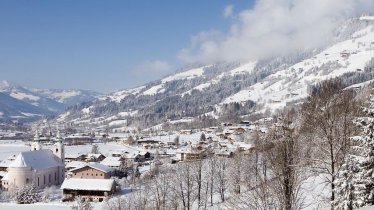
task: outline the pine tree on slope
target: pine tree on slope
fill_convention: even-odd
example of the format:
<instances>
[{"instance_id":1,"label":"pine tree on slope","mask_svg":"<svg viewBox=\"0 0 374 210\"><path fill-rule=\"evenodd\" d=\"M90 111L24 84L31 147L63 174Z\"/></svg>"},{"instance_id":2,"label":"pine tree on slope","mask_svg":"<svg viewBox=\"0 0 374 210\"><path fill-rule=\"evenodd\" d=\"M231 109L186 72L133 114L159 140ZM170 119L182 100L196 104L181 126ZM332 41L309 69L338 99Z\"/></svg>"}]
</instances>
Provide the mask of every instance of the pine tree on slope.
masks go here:
<instances>
[{"instance_id":1,"label":"pine tree on slope","mask_svg":"<svg viewBox=\"0 0 374 210\"><path fill-rule=\"evenodd\" d=\"M354 122L361 130L361 134L358 136L352 137L353 144L352 149L340 171L335 182L337 199L333 203L336 209L343 210L359 209L360 207L374 205L374 172L373 174L374 166L374 97L372 96L369 102L369 107L362 109L366 115L365 117L357 117Z\"/></svg>"}]
</instances>

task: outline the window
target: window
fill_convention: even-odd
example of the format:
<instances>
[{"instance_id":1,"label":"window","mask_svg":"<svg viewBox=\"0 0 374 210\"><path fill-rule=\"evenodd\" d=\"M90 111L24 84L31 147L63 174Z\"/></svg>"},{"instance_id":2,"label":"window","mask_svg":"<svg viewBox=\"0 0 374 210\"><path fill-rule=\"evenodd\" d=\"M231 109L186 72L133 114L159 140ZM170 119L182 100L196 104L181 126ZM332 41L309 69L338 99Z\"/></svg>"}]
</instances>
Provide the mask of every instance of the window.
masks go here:
<instances>
[{"instance_id":1,"label":"window","mask_svg":"<svg viewBox=\"0 0 374 210\"><path fill-rule=\"evenodd\" d=\"M103 176L102 172L101 175L102 176Z\"/></svg>"},{"instance_id":2,"label":"window","mask_svg":"<svg viewBox=\"0 0 374 210\"><path fill-rule=\"evenodd\" d=\"M27 177L26 179L26 183L29 183L29 179Z\"/></svg>"},{"instance_id":3,"label":"window","mask_svg":"<svg viewBox=\"0 0 374 210\"><path fill-rule=\"evenodd\" d=\"M58 152L58 148L56 148L56 154Z\"/></svg>"},{"instance_id":4,"label":"window","mask_svg":"<svg viewBox=\"0 0 374 210\"><path fill-rule=\"evenodd\" d=\"M95 175L98 176L98 174Z\"/></svg>"}]
</instances>

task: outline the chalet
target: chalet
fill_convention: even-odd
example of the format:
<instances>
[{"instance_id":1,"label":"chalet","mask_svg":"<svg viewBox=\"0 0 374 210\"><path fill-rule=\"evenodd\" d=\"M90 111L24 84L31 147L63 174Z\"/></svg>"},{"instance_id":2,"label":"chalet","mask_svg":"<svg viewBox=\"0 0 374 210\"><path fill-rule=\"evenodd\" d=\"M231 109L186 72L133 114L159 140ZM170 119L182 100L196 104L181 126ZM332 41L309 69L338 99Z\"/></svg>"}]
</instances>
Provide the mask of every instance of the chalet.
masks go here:
<instances>
[{"instance_id":1,"label":"chalet","mask_svg":"<svg viewBox=\"0 0 374 210\"><path fill-rule=\"evenodd\" d=\"M178 150L176 153L177 159L179 159L181 161L190 161L202 159L204 158L204 151L190 151Z\"/></svg>"},{"instance_id":2,"label":"chalet","mask_svg":"<svg viewBox=\"0 0 374 210\"><path fill-rule=\"evenodd\" d=\"M76 196L80 196L81 199L88 201L102 202L103 201L114 193L116 188L115 181L114 179L87 179L73 178L65 179L61 187L63 191L63 201L73 200Z\"/></svg>"},{"instance_id":3,"label":"chalet","mask_svg":"<svg viewBox=\"0 0 374 210\"><path fill-rule=\"evenodd\" d=\"M234 145L235 146L237 147L239 152L241 152L252 153L255 149L255 147L253 145L240 142L235 142Z\"/></svg>"},{"instance_id":4,"label":"chalet","mask_svg":"<svg viewBox=\"0 0 374 210\"><path fill-rule=\"evenodd\" d=\"M65 160L66 164L67 162L76 161L84 161L86 157L86 155L85 154L77 153L68 153L67 155L66 153Z\"/></svg>"},{"instance_id":5,"label":"chalet","mask_svg":"<svg viewBox=\"0 0 374 210\"><path fill-rule=\"evenodd\" d=\"M6 172L8 168L12 161L13 160L15 159L7 159L0 162L0 171Z\"/></svg>"},{"instance_id":6,"label":"chalet","mask_svg":"<svg viewBox=\"0 0 374 210\"><path fill-rule=\"evenodd\" d=\"M85 161L88 162L100 162L106 158L104 155L100 154L87 154L85 158Z\"/></svg>"},{"instance_id":7,"label":"chalet","mask_svg":"<svg viewBox=\"0 0 374 210\"><path fill-rule=\"evenodd\" d=\"M239 125L242 126L246 127L244 126L250 126L252 124L251 121L240 121Z\"/></svg>"},{"instance_id":8,"label":"chalet","mask_svg":"<svg viewBox=\"0 0 374 210\"><path fill-rule=\"evenodd\" d=\"M245 129L241 127L235 129L235 133L240 135L241 133L242 135L245 131Z\"/></svg>"},{"instance_id":9,"label":"chalet","mask_svg":"<svg viewBox=\"0 0 374 210\"><path fill-rule=\"evenodd\" d=\"M199 145L197 146L202 148L193 148L193 146L191 144L186 147L188 148L178 149L176 152L176 156L178 160L183 161L190 161L202 159L205 157L205 150Z\"/></svg>"},{"instance_id":10,"label":"chalet","mask_svg":"<svg viewBox=\"0 0 374 210\"><path fill-rule=\"evenodd\" d=\"M179 133L183 135L190 135L194 132L193 131L189 129L190 130L180 130Z\"/></svg>"},{"instance_id":11,"label":"chalet","mask_svg":"<svg viewBox=\"0 0 374 210\"><path fill-rule=\"evenodd\" d=\"M114 157L113 156L111 157L107 157L99 163L101 163L101 164L111 168L114 170L121 170L124 166L124 160L121 155L119 158L118 156Z\"/></svg>"},{"instance_id":12,"label":"chalet","mask_svg":"<svg viewBox=\"0 0 374 210\"><path fill-rule=\"evenodd\" d=\"M92 144L94 142L95 138L94 138L89 135L85 134L80 134L82 135L72 135L65 137L65 141L67 145L75 145Z\"/></svg>"},{"instance_id":13,"label":"chalet","mask_svg":"<svg viewBox=\"0 0 374 210\"><path fill-rule=\"evenodd\" d=\"M228 149L223 149L225 150L216 150L214 153L216 156L229 158L233 157L234 153L234 152Z\"/></svg>"},{"instance_id":14,"label":"chalet","mask_svg":"<svg viewBox=\"0 0 374 210\"><path fill-rule=\"evenodd\" d=\"M141 139L143 140L138 140L137 143L141 145L146 145L146 144L150 145L157 144L160 142L156 140L146 139Z\"/></svg>"},{"instance_id":15,"label":"chalet","mask_svg":"<svg viewBox=\"0 0 374 210\"><path fill-rule=\"evenodd\" d=\"M69 172L74 169L82 167L86 165L87 165L87 163L82 161L70 161L72 162L67 162L65 165L65 169L67 177L69 173Z\"/></svg>"},{"instance_id":16,"label":"chalet","mask_svg":"<svg viewBox=\"0 0 374 210\"><path fill-rule=\"evenodd\" d=\"M73 178L88 179L109 179L111 176L112 169L109 167L99 163L88 163L80 167L70 170L72 179Z\"/></svg>"},{"instance_id":17,"label":"chalet","mask_svg":"<svg viewBox=\"0 0 374 210\"><path fill-rule=\"evenodd\" d=\"M141 151L137 157L138 162L139 161L148 160L151 158L151 154L149 152L145 151Z\"/></svg>"}]
</instances>

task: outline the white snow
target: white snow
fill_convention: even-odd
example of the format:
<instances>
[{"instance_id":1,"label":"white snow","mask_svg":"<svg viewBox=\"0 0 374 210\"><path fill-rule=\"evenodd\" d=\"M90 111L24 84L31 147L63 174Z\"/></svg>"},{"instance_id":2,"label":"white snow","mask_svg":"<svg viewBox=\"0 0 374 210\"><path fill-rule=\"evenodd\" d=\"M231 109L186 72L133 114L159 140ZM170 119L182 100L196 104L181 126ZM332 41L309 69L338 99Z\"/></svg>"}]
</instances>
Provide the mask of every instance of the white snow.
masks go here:
<instances>
[{"instance_id":1,"label":"white snow","mask_svg":"<svg viewBox=\"0 0 374 210\"><path fill-rule=\"evenodd\" d=\"M118 116L122 117L131 116L135 116L138 112L138 110L134 110L136 111L128 112L120 112L119 111Z\"/></svg>"},{"instance_id":2,"label":"white snow","mask_svg":"<svg viewBox=\"0 0 374 210\"><path fill-rule=\"evenodd\" d=\"M84 114L89 114L90 112L90 108L92 107L86 107L88 108L83 108L82 111Z\"/></svg>"},{"instance_id":3,"label":"white snow","mask_svg":"<svg viewBox=\"0 0 374 210\"><path fill-rule=\"evenodd\" d=\"M42 115L30 113L24 112L20 112L25 116L30 117L36 116L40 116Z\"/></svg>"},{"instance_id":4,"label":"white snow","mask_svg":"<svg viewBox=\"0 0 374 210\"><path fill-rule=\"evenodd\" d=\"M374 20L374 16L363 16L358 19L362 20Z\"/></svg>"},{"instance_id":5,"label":"white snow","mask_svg":"<svg viewBox=\"0 0 374 210\"><path fill-rule=\"evenodd\" d=\"M142 93L144 95L154 95L158 93L162 93L166 90L162 88L165 86L162 84L158 84L160 85L153 86L147 90Z\"/></svg>"},{"instance_id":6,"label":"white snow","mask_svg":"<svg viewBox=\"0 0 374 210\"><path fill-rule=\"evenodd\" d=\"M59 166L62 164L58 158L53 154L51 150L47 149L42 149L44 150L29 151L25 152L21 152L16 158L9 166L10 167L30 167L33 169L40 169L49 168L57 166Z\"/></svg>"},{"instance_id":7,"label":"white snow","mask_svg":"<svg viewBox=\"0 0 374 210\"><path fill-rule=\"evenodd\" d=\"M209 67L207 66L203 66L205 67L196 68L186 71L178 73L175 74L167 77L161 80L161 84L156 85L143 92L142 95L154 95L159 93L163 93L165 92L164 85L165 83L177 80L184 80L184 79L188 80L193 79L197 77L202 77L204 74L204 68Z\"/></svg>"},{"instance_id":8,"label":"white snow","mask_svg":"<svg viewBox=\"0 0 374 210\"><path fill-rule=\"evenodd\" d=\"M312 58L303 61L283 70L277 72L265 78L264 80L225 99L222 103L241 102L251 100L260 104L265 104L263 110L268 108L273 111L279 108L286 106L288 102L292 102L305 98L308 94L308 86L311 86L318 82L343 75L344 73L356 71L359 69L363 70L367 62L374 57L374 33L370 25L359 33L355 34L356 38L348 40L335 44ZM324 67L328 70L323 70ZM327 65L331 66L325 67Z\"/></svg>"},{"instance_id":9,"label":"white snow","mask_svg":"<svg viewBox=\"0 0 374 210\"><path fill-rule=\"evenodd\" d=\"M83 179L75 178L71 178L69 179L65 179L62 185L61 184L61 189L81 190L104 191L111 191L112 187L114 184L114 180L112 179Z\"/></svg>"},{"instance_id":10,"label":"white snow","mask_svg":"<svg viewBox=\"0 0 374 210\"><path fill-rule=\"evenodd\" d=\"M112 121L107 125L112 126L127 125L127 120L115 120L113 121Z\"/></svg>"},{"instance_id":11,"label":"white snow","mask_svg":"<svg viewBox=\"0 0 374 210\"><path fill-rule=\"evenodd\" d=\"M171 76L167 77L163 79L162 78L162 83L164 83L176 80L191 79L196 78L194 77L199 77L203 76L204 70L205 67L208 67L206 66L198 68L195 68L190 70L175 74Z\"/></svg>"},{"instance_id":12,"label":"white snow","mask_svg":"<svg viewBox=\"0 0 374 210\"><path fill-rule=\"evenodd\" d=\"M63 122L70 114L69 110L68 112L66 112L60 115L57 120L59 122Z\"/></svg>"},{"instance_id":13,"label":"white snow","mask_svg":"<svg viewBox=\"0 0 374 210\"><path fill-rule=\"evenodd\" d=\"M66 204L57 203L57 204L44 203L28 204L24 204L6 203L0 203L0 209L3 210L52 210L50 209L57 210L71 210L71 206L69 206Z\"/></svg>"},{"instance_id":14,"label":"white snow","mask_svg":"<svg viewBox=\"0 0 374 210\"><path fill-rule=\"evenodd\" d=\"M115 92L105 97L100 98L100 100L104 100L108 98L111 98L109 99L118 103L123 99L128 96L131 95L136 95L145 88L145 86L141 86L128 90L123 90Z\"/></svg>"},{"instance_id":15,"label":"white snow","mask_svg":"<svg viewBox=\"0 0 374 210\"><path fill-rule=\"evenodd\" d=\"M12 91L10 95L11 97L21 100L27 99L32 101L36 101L40 100L40 97L33 95L21 92Z\"/></svg>"},{"instance_id":16,"label":"white snow","mask_svg":"<svg viewBox=\"0 0 374 210\"><path fill-rule=\"evenodd\" d=\"M230 75L233 76L238 75L236 74L252 73L252 71L253 71L255 67L257 62L250 62L248 63L247 63L238 67L239 68L236 68L230 71Z\"/></svg>"},{"instance_id":17,"label":"white snow","mask_svg":"<svg viewBox=\"0 0 374 210\"><path fill-rule=\"evenodd\" d=\"M58 102L63 103L64 103L65 100L79 95L81 94L81 92L76 90L64 90L60 92L56 92L52 94L53 97L57 99Z\"/></svg>"}]
</instances>

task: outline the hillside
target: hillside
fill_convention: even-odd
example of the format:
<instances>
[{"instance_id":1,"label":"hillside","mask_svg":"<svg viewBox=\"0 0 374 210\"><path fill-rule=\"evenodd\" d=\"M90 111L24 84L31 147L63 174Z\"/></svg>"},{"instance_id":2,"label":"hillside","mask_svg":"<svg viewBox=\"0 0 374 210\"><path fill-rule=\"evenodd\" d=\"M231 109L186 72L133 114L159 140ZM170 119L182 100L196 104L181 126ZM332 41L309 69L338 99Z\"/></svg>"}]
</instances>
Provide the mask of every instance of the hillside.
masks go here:
<instances>
[{"instance_id":1,"label":"hillside","mask_svg":"<svg viewBox=\"0 0 374 210\"><path fill-rule=\"evenodd\" d=\"M240 116L246 116L256 113L273 113L291 103L296 103L305 98L313 87L320 82L325 80L344 76L347 86L373 79L372 70L374 63L374 22L371 17L362 17L349 20L336 29L336 36L334 41L322 49L317 49L310 52L296 52L291 55L280 57L264 59L256 61L223 63L197 66L179 71L162 79L132 89L119 91L100 98L94 101L74 106L66 112L58 117L57 122L67 122L75 126L89 126L99 128L114 128L125 130L126 126L139 127L150 127L167 122L177 123L196 118L212 120L219 118L226 120L235 119Z\"/></svg>"}]
</instances>

